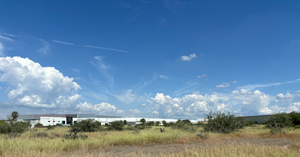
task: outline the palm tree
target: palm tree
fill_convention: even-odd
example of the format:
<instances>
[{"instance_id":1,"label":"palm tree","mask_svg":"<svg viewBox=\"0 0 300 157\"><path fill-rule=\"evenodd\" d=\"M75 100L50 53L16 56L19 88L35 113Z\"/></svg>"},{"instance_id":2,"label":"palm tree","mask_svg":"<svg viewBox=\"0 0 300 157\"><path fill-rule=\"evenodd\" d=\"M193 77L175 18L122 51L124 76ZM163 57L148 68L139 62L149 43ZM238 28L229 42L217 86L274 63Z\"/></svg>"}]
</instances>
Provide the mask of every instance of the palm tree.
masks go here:
<instances>
[{"instance_id":1,"label":"palm tree","mask_svg":"<svg viewBox=\"0 0 300 157\"><path fill-rule=\"evenodd\" d=\"M11 116L13 119L13 121L16 121L19 115L17 111L13 111L11 114Z\"/></svg>"}]
</instances>

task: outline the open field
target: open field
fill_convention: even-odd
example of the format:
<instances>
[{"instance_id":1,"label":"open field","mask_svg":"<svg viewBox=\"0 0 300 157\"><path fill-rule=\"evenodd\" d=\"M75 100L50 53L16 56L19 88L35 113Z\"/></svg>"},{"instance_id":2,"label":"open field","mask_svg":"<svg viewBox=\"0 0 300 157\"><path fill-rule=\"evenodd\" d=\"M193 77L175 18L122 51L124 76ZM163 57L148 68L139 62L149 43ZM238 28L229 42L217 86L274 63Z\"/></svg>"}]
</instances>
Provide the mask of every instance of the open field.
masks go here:
<instances>
[{"instance_id":1,"label":"open field","mask_svg":"<svg viewBox=\"0 0 300 157\"><path fill-rule=\"evenodd\" d=\"M141 130L140 133L133 133L133 131L110 131L85 133L81 133L89 136L87 140L63 140L62 137L67 134L68 128L63 127L59 127L49 131L42 127L36 131L29 131L17 137L12 138L6 135L0 135L0 156L298 156L300 153L300 129L293 129L284 134L271 134L269 129L263 129L263 125L258 125L254 127L248 127L238 132L227 134L207 133L208 138L198 137L197 135L201 129L200 127L196 133L191 133L167 127L166 132L160 133L159 127L153 127L147 130ZM48 137L34 137L37 133L46 132Z\"/></svg>"}]
</instances>

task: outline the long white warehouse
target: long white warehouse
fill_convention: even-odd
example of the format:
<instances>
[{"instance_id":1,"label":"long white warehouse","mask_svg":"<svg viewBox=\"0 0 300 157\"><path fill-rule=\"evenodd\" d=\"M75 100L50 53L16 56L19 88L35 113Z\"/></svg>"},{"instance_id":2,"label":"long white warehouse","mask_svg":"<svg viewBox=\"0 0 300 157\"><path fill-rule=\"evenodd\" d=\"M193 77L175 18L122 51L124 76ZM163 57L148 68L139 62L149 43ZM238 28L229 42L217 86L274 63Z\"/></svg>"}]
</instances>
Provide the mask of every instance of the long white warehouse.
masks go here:
<instances>
[{"instance_id":1,"label":"long white warehouse","mask_svg":"<svg viewBox=\"0 0 300 157\"><path fill-rule=\"evenodd\" d=\"M61 124L66 126L75 124L80 121L82 120L89 119L94 119L95 121L99 121L103 125L108 124L114 121L118 121L122 120L122 121L126 120L128 125L129 124L134 125L140 123L141 117L130 117L110 116L92 114L31 114L27 115L21 115L16 119L19 121L29 121L31 124L33 128L35 124L40 123L44 126L52 125ZM167 123L171 122L175 122L179 119L174 119L154 118L144 118L147 122L152 121L156 122L159 121L162 125L162 121L166 121ZM189 120L193 123L197 123L199 120ZM8 114L7 118L11 118L10 114L9 116Z\"/></svg>"}]
</instances>

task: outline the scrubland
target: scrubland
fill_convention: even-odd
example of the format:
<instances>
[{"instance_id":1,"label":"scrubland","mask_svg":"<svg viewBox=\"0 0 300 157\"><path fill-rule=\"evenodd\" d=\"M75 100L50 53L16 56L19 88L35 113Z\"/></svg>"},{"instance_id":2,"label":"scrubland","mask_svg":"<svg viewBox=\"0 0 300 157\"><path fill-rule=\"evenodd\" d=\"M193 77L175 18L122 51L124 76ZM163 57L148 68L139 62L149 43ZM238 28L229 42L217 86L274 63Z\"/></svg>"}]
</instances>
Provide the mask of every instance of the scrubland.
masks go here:
<instances>
[{"instance_id":1,"label":"scrubland","mask_svg":"<svg viewBox=\"0 0 300 157\"><path fill-rule=\"evenodd\" d=\"M159 129L164 127L155 126L149 129L141 130L137 132L131 130L117 131L85 132L79 134L89 135L86 140L67 140L63 138L68 132L69 128L65 127L57 127L51 131L44 128L33 129L22 134L9 135L5 134L0 134L0 156L88 156L299 156L300 152L300 129L291 129L285 133L272 134L269 129L265 129L263 125L254 125L232 133L227 134L215 133L199 133L203 128L197 127L197 132L189 132L178 129L173 129L170 127L165 127L166 131L161 133Z\"/></svg>"}]
</instances>

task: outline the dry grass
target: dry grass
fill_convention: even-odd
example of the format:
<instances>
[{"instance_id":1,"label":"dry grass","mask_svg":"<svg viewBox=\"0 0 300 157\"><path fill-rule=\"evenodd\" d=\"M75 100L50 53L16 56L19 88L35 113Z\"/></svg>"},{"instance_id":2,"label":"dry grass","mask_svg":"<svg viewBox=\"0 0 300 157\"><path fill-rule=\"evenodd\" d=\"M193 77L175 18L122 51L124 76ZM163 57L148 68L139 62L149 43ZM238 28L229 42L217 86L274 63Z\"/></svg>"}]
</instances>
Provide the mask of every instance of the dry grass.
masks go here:
<instances>
[{"instance_id":1,"label":"dry grass","mask_svg":"<svg viewBox=\"0 0 300 157\"><path fill-rule=\"evenodd\" d=\"M195 133L190 133L179 130L174 130L170 128L166 128L166 132L162 133L161 134L157 126L149 130L143 130L138 134L133 134L132 131L111 131L87 133L83 133L90 137L86 140L63 140L62 137L67 133L68 128L63 127L48 131L42 128L35 131L27 132L16 138L10 138L5 135L0 135L0 156L100 156L113 156L119 153L123 154L122 156L155 156L159 155L164 156L294 156L300 153L300 142L290 142L288 146L284 146L276 144L266 145L259 145L259 141L255 142L245 143L246 139L273 139L293 141L300 140L300 130L291 130L286 134L270 134L268 129L263 129L261 125L254 127L248 127L238 132L229 134L224 134L208 133L208 139L199 138L196 134L198 134L200 129ZM127 149L126 145L139 149L144 147L154 150L145 152L131 151L124 155L121 151ZM175 144L173 143L179 143L178 148L166 154L157 152L155 154L156 149L163 148L162 150L166 150ZM48 132L48 137L33 138L33 135L39 132ZM120 148L119 152L104 152L108 149L114 150L114 148ZM223 143L227 140L234 141L229 143ZM189 145L193 145L193 147L186 147ZM183 146L185 150L180 150Z\"/></svg>"}]
</instances>

